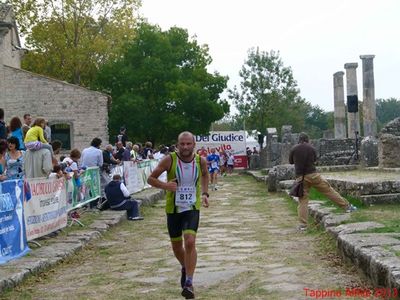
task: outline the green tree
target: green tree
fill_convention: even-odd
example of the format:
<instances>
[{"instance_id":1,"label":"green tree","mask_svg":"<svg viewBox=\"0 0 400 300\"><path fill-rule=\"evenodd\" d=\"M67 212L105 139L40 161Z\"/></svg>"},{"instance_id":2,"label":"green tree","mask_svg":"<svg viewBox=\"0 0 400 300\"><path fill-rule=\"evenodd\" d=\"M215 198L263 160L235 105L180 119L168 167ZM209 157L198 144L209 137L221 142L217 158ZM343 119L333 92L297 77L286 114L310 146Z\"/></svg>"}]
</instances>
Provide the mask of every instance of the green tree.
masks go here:
<instances>
[{"instance_id":1,"label":"green tree","mask_svg":"<svg viewBox=\"0 0 400 300\"><path fill-rule=\"evenodd\" d=\"M173 27L167 31L163 31L157 26L143 23L138 26L135 38L128 43L122 56L113 62L108 64L102 68L97 81L97 88L110 93L113 99L110 115L110 133L114 134L117 128L123 124L127 126L129 131L129 137L141 141L149 140L153 142L167 143L175 139L180 131L189 130L196 134L204 134L208 133L211 123L222 118L230 110L227 101L219 99L219 95L226 87L227 78L216 73L212 74L208 73L207 67L211 62L207 46L200 46L195 39L190 39L186 30L181 28Z\"/></svg>"},{"instance_id":2,"label":"green tree","mask_svg":"<svg viewBox=\"0 0 400 300\"><path fill-rule=\"evenodd\" d=\"M114 59L119 56L123 45L126 41L132 39L134 35L134 27L137 21L136 12L140 4L140 0L36 0L9 0L14 8L21 33L26 37L26 47L30 49L22 63L22 68L72 83L88 86L95 76L100 66L110 59Z\"/></svg>"},{"instance_id":3,"label":"green tree","mask_svg":"<svg viewBox=\"0 0 400 300\"><path fill-rule=\"evenodd\" d=\"M377 99L376 102L376 111L378 122L378 131L379 131L390 121L400 116L400 102L398 99L391 97L393 98L385 99Z\"/></svg>"},{"instance_id":4,"label":"green tree","mask_svg":"<svg viewBox=\"0 0 400 300\"><path fill-rule=\"evenodd\" d=\"M229 90L229 96L233 101L237 108L240 114L240 118L246 125L246 129L256 130L264 134L266 127L275 127L279 130L282 125L288 124L292 125L294 130L298 131L304 128L305 124L305 118L311 106L303 99L299 95L299 90L290 68L284 66L278 52L273 51L267 52L259 51L258 48L249 50L248 57L239 73L241 78L240 89L235 86L233 90Z\"/></svg>"},{"instance_id":5,"label":"green tree","mask_svg":"<svg viewBox=\"0 0 400 300\"><path fill-rule=\"evenodd\" d=\"M334 118L333 112L326 112L322 110L319 106L313 106L309 105L308 112L305 117L305 121L304 130L308 133L311 138L321 138L325 130L334 128L333 118Z\"/></svg>"}]
</instances>

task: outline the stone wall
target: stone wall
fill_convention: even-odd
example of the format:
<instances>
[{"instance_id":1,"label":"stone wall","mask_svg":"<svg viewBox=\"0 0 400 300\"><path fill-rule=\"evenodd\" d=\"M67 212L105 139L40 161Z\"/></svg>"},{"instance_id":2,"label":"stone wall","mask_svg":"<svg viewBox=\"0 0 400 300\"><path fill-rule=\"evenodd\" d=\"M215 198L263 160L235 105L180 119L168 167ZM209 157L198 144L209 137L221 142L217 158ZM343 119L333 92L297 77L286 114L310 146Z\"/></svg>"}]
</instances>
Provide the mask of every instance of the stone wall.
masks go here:
<instances>
[{"instance_id":1,"label":"stone wall","mask_svg":"<svg viewBox=\"0 0 400 300\"><path fill-rule=\"evenodd\" d=\"M337 165L354 164L358 162L355 159L355 139L320 139L318 140L312 140L311 144L316 148L318 157L317 165L324 166ZM290 150L295 144L281 143L275 143L267 144L267 148L265 148L263 152L260 153L261 158L260 162L261 168L270 168L277 165L289 163L288 159ZM359 149L360 147L360 140L359 143Z\"/></svg>"},{"instance_id":2,"label":"stone wall","mask_svg":"<svg viewBox=\"0 0 400 300\"><path fill-rule=\"evenodd\" d=\"M52 79L19 69L3 65L0 69L0 78L2 82L0 84L0 107L5 108L5 119L7 123L12 116L16 115L22 118L24 113L30 113L34 118L38 116L43 116L49 121L50 125L58 123L65 123L71 125L71 148L75 148L82 149L88 146L94 137L102 138L104 146L108 141L108 104L109 98L107 95L61 81Z\"/></svg>"},{"instance_id":3,"label":"stone wall","mask_svg":"<svg viewBox=\"0 0 400 300\"><path fill-rule=\"evenodd\" d=\"M396 118L388 123L381 131L379 136L378 149L379 163L379 167L388 168L393 168L400 167L399 151L400 147L400 118Z\"/></svg>"},{"instance_id":4,"label":"stone wall","mask_svg":"<svg viewBox=\"0 0 400 300\"><path fill-rule=\"evenodd\" d=\"M312 140L311 143L316 149L319 157L317 164L322 166L327 165L342 165L354 162L350 159L355 150L355 139L320 139L318 140ZM360 147L360 141L358 141L359 145Z\"/></svg>"}]
</instances>

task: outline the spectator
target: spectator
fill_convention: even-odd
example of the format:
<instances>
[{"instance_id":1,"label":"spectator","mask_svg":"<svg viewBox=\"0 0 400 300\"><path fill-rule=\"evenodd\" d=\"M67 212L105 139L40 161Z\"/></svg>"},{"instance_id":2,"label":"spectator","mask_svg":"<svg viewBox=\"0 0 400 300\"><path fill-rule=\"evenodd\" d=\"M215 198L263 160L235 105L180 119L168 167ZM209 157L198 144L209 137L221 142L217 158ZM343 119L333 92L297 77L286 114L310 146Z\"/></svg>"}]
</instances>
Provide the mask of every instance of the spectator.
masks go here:
<instances>
[{"instance_id":1,"label":"spectator","mask_svg":"<svg viewBox=\"0 0 400 300\"><path fill-rule=\"evenodd\" d=\"M356 207L351 204L332 188L326 179L321 176L316 170L315 165L314 165L317 159L317 153L314 147L309 142L308 135L300 132L298 144L291 149L289 156L289 163L295 165L296 181L303 181L304 187L304 193L303 197L300 197L298 203L298 213L299 223L298 230L303 231L307 229L308 219L308 212L309 190L312 186L313 187L323 194L347 212L351 212L357 209Z\"/></svg>"},{"instance_id":2,"label":"spectator","mask_svg":"<svg viewBox=\"0 0 400 300\"><path fill-rule=\"evenodd\" d=\"M0 110L0 139L7 139L7 130L4 120L4 111L1 107Z\"/></svg>"},{"instance_id":3,"label":"spectator","mask_svg":"<svg viewBox=\"0 0 400 300\"><path fill-rule=\"evenodd\" d=\"M139 213L139 203L137 200L131 199L130 194L125 185L121 181L121 177L119 174L115 174L112 181L105 187L105 191L106 197L109 203L112 210L127 210L127 216L128 220L136 221L137 220L143 220Z\"/></svg>"},{"instance_id":4,"label":"spectator","mask_svg":"<svg viewBox=\"0 0 400 300\"><path fill-rule=\"evenodd\" d=\"M247 157L248 167L250 167L250 161L252 153L251 149L248 147L246 147L246 153Z\"/></svg>"},{"instance_id":5,"label":"spectator","mask_svg":"<svg viewBox=\"0 0 400 300\"><path fill-rule=\"evenodd\" d=\"M45 138L50 144L51 140L51 129L49 125L48 121L45 122L44 133Z\"/></svg>"},{"instance_id":6,"label":"spectator","mask_svg":"<svg viewBox=\"0 0 400 300\"><path fill-rule=\"evenodd\" d=\"M24 158L24 164L25 174L26 178L48 177L51 172L53 168L52 157L51 152L47 149L43 148L36 151L26 151Z\"/></svg>"},{"instance_id":7,"label":"spectator","mask_svg":"<svg viewBox=\"0 0 400 300\"><path fill-rule=\"evenodd\" d=\"M168 153L168 147L167 147L163 145L158 152L154 154L154 159L156 159L160 160L164 158Z\"/></svg>"},{"instance_id":8,"label":"spectator","mask_svg":"<svg viewBox=\"0 0 400 300\"><path fill-rule=\"evenodd\" d=\"M113 148L111 144L108 144L105 148L102 153L103 155L103 170L104 170L108 173L110 172L110 168L112 165L116 165L120 163L120 161L114 158L112 152L113 152Z\"/></svg>"},{"instance_id":9,"label":"spectator","mask_svg":"<svg viewBox=\"0 0 400 300\"><path fill-rule=\"evenodd\" d=\"M25 147L29 150L35 151L44 148L49 150L53 157L53 149L52 147L47 141L44 137L44 133L43 129L45 126L45 119L43 118L37 118L34 122L33 127L29 129L27 133L26 134L24 142L25 142Z\"/></svg>"},{"instance_id":10,"label":"spectator","mask_svg":"<svg viewBox=\"0 0 400 300\"><path fill-rule=\"evenodd\" d=\"M122 142L122 143L124 147L126 146L126 142L128 139L127 135L126 134L126 129L123 125L120 129L120 131L116 138L116 139L115 143L117 144L118 142Z\"/></svg>"},{"instance_id":11,"label":"spectator","mask_svg":"<svg viewBox=\"0 0 400 300\"><path fill-rule=\"evenodd\" d=\"M132 146L131 155L131 159L134 161L138 161L139 159L139 151L140 147L136 144Z\"/></svg>"},{"instance_id":12,"label":"spectator","mask_svg":"<svg viewBox=\"0 0 400 300\"><path fill-rule=\"evenodd\" d=\"M5 158L5 154L7 150L7 141L5 140L0 140L0 181L3 181L7 179L6 175L4 174L5 172L5 163L6 165Z\"/></svg>"},{"instance_id":13,"label":"spectator","mask_svg":"<svg viewBox=\"0 0 400 300\"><path fill-rule=\"evenodd\" d=\"M126 146L123 153L122 157L122 161L130 161L131 159L131 152L133 148L133 143L131 142L126 142Z\"/></svg>"},{"instance_id":14,"label":"spectator","mask_svg":"<svg viewBox=\"0 0 400 300\"><path fill-rule=\"evenodd\" d=\"M53 169L49 176L49 178L55 178L59 179L60 178L65 177L65 175L60 164L56 164L58 165L54 165Z\"/></svg>"},{"instance_id":15,"label":"spectator","mask_svg":"<svg viewBox=\"0 0 400 300\"><path fill-rule=\"evenodd\" d=\"M123 156L125 149L122 142L120 140L118 143L117 141L116 148L116 152L114 154L114 158L120 161L124 160L123 159Z\"/></svg>"},{"instance_id":16,"label":"spectator","mask_svg":"<svg viewBox=\"0 0 400 300\"><path fill-rule=\"evenodd\" d=\"M153 154L152 143L149 141L148 140L145 144L145 146L143 150L143 159L152 159L154 158Z\"/></svg>"},{"instance_id":17,"label":"spectator","mask_svg":"<svg viewBox=\"0 0 400 300\"><path fill-rule=\"evenodd\" d=\"M87 167L93 167L97 166L101 168L103 164L103 155L101 150L99 149L101 145L102 141L101 139L96 137L92 140L91 145L90 147L86 148L82 151L81 161L81 165Z\"/></svg>"},{"instance_id":18,"label":"spectator","mask_svg":"<svg viewBox=\"0 0 400 300\"><path fill-rule=\"evenodd\" d=\"M11 133L11 136L16 137L19 141L19 146L18 150L25 150L23 139L22 124L22 123L18 116L17 118L15 115L10 121L9 129Z\"/></svg>"},{"instance_id":19,"label":"spectator","mask_svg":"<svg viewBox=\"0 0 400 300\"><path fill-rule=\"evenodd\" d=\"M12 136L12 137L8 138L8 151L5 156L6 168L6 175L7 179L23 179L25 174L24 171L24 152L22 152L19 148L19 142L18 138Z\"/></svg>"},{"instance_id":20,"label":"spectator","mask_svg":"<svg viewBox=\"0 0 400 300\"><path fill-rule=\"evenodd\" d=\"M256 148L257 147L253 147L252 155L253 154L254 155L259 154L259 153Z\"/></svg>"},{"instance_id":21,"label":"spectator","mask_svg":"<svg viewBox=\"0 0 400 300\"><path fill-rule=\"evenodd\" d=\"M174 145L170 145L172 146L168 147L169 149L169 153L171 153L175 152L176 148L176 146Z\"/></svg>"},{"instance_id":22,"label":"spectator","mask_svg":"<svg viewBox=\"0 0 400 300\"><path fill-rule=\"evenodd\" d=\"M22 132L23 130L23 137L25 138L27 131L31 128L32 118L30 114L24 114L23 119Z\"/></svg>"},{"instance_id":23,"label":"spectator","mask_svg":"<svg viewBox=\"0 0 400 300\"><path fill-rule=\"evenodd\" d=\"M53 151L54 154L56 155L60 154L60 151L62 147L62 142L59 140L55 140L51 142L52 147Z\"/></svg>"},{"instance_id":24,"label":"spectator","mask_svg":"<svg viewBox=\"0 0 400 300\"><path fill-rule=\"evenodd\" d=\"M70 153L70 156L65 158L62 162L66 164L66 168L65 171L68 172L73 172L73 178L78 188L81 186L80 177L81 173L78 167L78 163L81 156L81 152L77 149L73 149Z\"/></svg>"}]
</instances>

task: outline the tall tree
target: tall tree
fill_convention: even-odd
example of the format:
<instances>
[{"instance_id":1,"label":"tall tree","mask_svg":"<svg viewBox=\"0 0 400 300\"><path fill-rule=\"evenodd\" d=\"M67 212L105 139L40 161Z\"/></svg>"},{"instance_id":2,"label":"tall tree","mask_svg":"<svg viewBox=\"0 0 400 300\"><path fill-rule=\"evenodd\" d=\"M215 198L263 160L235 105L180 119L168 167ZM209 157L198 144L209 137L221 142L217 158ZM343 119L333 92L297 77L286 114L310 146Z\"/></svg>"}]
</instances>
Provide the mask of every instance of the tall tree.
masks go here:
<instances>
[{"instance_id":1,"label":"tall tree","mask_svg":"<svg viewBox=\"0 0 400 300\"><path fill-rule=\"evenodd\" d=\"M282 125L290 123L296 131L304 128L304 120L310 105L299 96L299 91L290 68L284 66L278 52L273 51L265 52L254 48L249 50L248 57L239 73L241 78L240 89L235 86L234 89L229 91L229 96L233 101L239 111L241 118L246 123L246 129L256 130L264 134L266 127L276 127L280 129Z\"/></svg>"},{"instance_id":2,"label":"tall tree","mask_svg":"<svg viewBox=\"0 0 400 300\"><path fill-rule=\"evenodd\" d=\"M115 59L120 54L123 44L134 37L134 27L137 21L136 12L141 0L10 0L16 13L16 18L22 34L26 37L26 45L30 50L22 62L22 68L72 83L84 85L89 85L101 65L110 59Z\"/></svg>"},{"instance_id":3,"label":"tall tree","mask_svg":"<svg viewBox=\"0 0 400 300\"><path fill-rule=\"evenodd\" d=\"M112 135L122 123L128 127L130 139L133 137L140 141L149 140L154 142L167 143L175 139L179 131L190 130L196 134L206 134L209 130L211 123L222 118L230 110L227 101L221 100L219 96L226 86L227 78L216 73L212 74L208 73L207 68L211 61L207 46L200 46L194 38L190 39L185 29L174 27L164 32L157 26L143 23L138 26L134 39L128 44L122 56L111 63L102 68L97 81L97 88L110 93L113 99L110 115L110 130Z\"/></svg>"},{"instance_id":4,"label":"tall tree","mask_svg":"<svg viewBox=\"0 0 400 300\"><path fill-rule=\"evenodd\" d=\"M319 106L313 106L309 105L309 110L305 117L305 126L304 130L308 133L311 138L321 138L324 131L331 128L331 130L334 126L333 120L334 118L333 112L326 112L322 110Z\"/></svg>"}]
</instances>

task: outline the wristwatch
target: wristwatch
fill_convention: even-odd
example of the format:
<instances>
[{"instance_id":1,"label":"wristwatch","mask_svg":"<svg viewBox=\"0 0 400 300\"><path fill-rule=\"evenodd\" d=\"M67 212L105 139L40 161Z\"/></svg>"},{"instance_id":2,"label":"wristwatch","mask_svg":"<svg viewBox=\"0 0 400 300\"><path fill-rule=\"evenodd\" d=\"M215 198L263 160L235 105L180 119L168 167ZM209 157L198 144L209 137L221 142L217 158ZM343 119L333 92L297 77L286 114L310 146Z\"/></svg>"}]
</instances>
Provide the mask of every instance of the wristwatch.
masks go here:
<instances>
[{"instance_id":1,"label":"wristwatch","mask_svg":"<svg viewBox=\"0 0 400 300\"><path fill-rule=\"evenodd\" d=\"M208 197L209 197L209 194L207 192L203 192L202 195L204 195Z\"/></svg>"}]
</instances>

